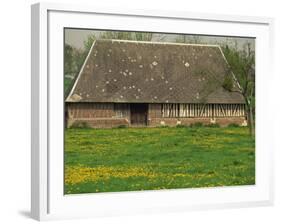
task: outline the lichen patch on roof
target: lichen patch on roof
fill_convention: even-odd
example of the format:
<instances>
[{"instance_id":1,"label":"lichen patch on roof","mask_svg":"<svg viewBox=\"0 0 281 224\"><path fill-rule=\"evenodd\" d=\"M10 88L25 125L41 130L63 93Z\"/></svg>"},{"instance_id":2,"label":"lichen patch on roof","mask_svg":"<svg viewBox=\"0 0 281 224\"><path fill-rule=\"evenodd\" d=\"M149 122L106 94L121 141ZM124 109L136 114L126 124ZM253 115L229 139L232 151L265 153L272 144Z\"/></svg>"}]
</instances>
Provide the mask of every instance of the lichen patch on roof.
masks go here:
<instances>
[{"instance_id":1,"label":"lichen patch on roof","mask_svg":"<svg viewBox=\"0 0 281 224\"><path fill-rule=\"evenodd\" d=\"M72 90L66 100L68 102L119 102L136 103L140 102L145 103L197 103L201 102L208 103L244 103L242 96L238 93L230 92L223 89L222 84L225 77L228 73L228 67L219 46L182 44L141 42L133 41L111 40L97 40L91 51L83 69L78 77Z\"/></svg>"},{"instance_id":2,"label":"lichen patch on roof","mask_svg":"<svg viewBox=\"0 0 281 224\"><path fill-rule=\"evenodd\" d=\"M70 96L68 101L71 102L78 102L83 99L82 98L81 96L77 94L74 94Z\"/></svg>"}]
</instances>

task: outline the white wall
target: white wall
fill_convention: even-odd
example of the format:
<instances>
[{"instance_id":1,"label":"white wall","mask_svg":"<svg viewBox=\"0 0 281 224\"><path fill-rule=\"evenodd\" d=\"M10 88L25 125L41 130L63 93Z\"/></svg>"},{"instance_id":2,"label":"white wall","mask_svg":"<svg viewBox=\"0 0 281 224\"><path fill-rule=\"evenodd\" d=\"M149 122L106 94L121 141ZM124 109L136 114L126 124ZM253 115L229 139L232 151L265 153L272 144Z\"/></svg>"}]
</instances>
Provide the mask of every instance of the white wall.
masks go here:
<instances>
[{"instance_id":1,"label":"white wall","mask_svg":"<svg viewBox=\"0 0 281 224\"><path fill-rule=\"evenodd\" d=\"M0 73L0 99L1 105L0 116L0 223L30 223L34 221L29 218L30 196L30 4L37 1L24 0L7 0L1 1L0 22L1 26L0 41L1 68ZM280 106L281 102L278 97L281 83L279 62L281 57L280 50L281 30L281 15L277 0L263 0L259 1L241 0L230 1L224 0L182 0L163 1L143 0L136 1L130 0L104 0L100 1L90 0L69 0L68 2L113 7L115 6L129 8L175 10L187 11L260 16L276 17L275 38L275 58L276 63L275 70L275 84L272 88L272 94L277 96L271 99L276 101L276 108L272 112L276 119L275 126L269 131L275 134L276 149L281 149L277 138L281 132L280 128L281 123L276 114L281 114ZM276 164L276 201L274 207L268 207L206 211L153 215L132 217L106 218L95 220L84 220L79 223L131 223L228 223L281 223L281 198L279 189L281 189L281 176L279 172L281 168L281 151L275 150ZM61 223L78 223L77 221L58 222Z\"/></svg>"}]
</instances>

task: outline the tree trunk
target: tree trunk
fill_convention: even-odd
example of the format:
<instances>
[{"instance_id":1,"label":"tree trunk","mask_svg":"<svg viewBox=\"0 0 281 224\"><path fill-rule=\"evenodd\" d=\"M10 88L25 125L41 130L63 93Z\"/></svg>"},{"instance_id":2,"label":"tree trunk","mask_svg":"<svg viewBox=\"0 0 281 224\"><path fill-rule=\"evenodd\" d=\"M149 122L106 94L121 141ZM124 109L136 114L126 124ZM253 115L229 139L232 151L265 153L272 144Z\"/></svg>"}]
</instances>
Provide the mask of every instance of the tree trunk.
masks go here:
<instances>
[{"instance_id":1,"label":"tree trunk","mask_svg":"<svg viewBox=\"0 0 281 224\"><path fill-rule=\"evenodd\" d=\"M249 130L249 132L252 138L253 137L255 136L255 127L253 114L253 110L252 106L248 105L247 106L247 119Z\"/></svg>"}]
</instances>

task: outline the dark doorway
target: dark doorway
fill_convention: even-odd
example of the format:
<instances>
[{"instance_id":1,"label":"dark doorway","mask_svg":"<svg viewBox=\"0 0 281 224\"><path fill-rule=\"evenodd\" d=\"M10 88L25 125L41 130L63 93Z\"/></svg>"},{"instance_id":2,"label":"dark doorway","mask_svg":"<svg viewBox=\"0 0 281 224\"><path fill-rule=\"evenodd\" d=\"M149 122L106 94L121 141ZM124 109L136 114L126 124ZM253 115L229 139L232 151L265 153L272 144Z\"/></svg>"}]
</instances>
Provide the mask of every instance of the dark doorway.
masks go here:
<instances>
[{"instance_id":1,"label":"dark doorway","mask_svg":"<svg viewBox=\"0 0 281 224\"><path fill-rule=\"evenodd\" d=\"M136 103L138 104L130 104L131 125L142 126L146 126L147 124L147 123L148 105L146 104L140 103Z\"/></svg>"}]
</instances>

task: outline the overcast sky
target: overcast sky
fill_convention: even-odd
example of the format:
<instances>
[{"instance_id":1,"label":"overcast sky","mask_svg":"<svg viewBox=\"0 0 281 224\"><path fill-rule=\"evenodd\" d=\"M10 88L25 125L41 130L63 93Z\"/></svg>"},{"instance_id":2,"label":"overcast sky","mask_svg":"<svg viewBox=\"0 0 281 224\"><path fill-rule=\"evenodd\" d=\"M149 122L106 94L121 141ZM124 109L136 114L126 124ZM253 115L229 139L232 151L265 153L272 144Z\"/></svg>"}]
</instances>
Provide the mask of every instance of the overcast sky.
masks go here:
<instances>
[{"instance_id":1,"label":"overcast sky","mask_svg":"<svg viewBox=\"0 0 281 224\"><path fill-rule=\"evenodd\" d=\"M76 48L80 48L83 49L84 45L84 41L87 40L88 36L91 35L95 35L98 39L100 34L105 31L90 30L76 29L65 29L65 42L70 45ZM239 49L242 49L245 44L246 43L250 43L252 49L254 50L255 48L255 39L253 38L247 38L229 37L207 36L200 36L200 40L200 41L205 43L208 44L224 44L226 43L231 46L235 46L234 45L236 42ZM182 35L178 34L177 34L176 34L154 33L153 36L152 41L171 42L176 42L176 39L182 37ZM195 37L193 36L198 36L200 35L188 35L188 38L192 39Z\"/></svg>"}]
</instances>

